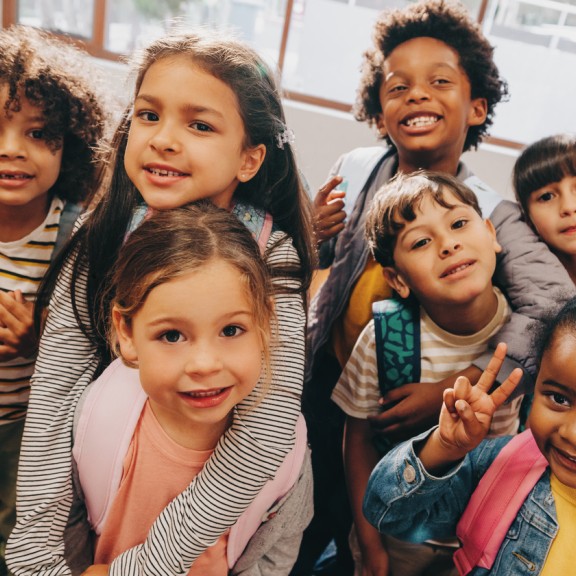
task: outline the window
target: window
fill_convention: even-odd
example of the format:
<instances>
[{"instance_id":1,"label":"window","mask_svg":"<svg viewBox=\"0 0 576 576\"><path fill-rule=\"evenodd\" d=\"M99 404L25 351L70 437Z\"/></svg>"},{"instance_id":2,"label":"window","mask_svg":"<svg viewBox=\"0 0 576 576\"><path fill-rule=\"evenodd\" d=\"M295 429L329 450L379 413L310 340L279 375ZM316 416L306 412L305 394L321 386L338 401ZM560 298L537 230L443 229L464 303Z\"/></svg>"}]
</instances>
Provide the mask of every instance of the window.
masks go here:
<instances>
[{"instance_id":1,"label":"window","mask_svg":"<svg viewBox=\"0 0 576 576\"><path fill-rule=\"evenodd\" d=\"M382 9L405 6L411 0L4 0L1 5L4 25L18 22L69 35L81 42L96 56L115 59L165 33L176 19L185 25L222 27L235 30L243 39L253 44L272 66L280 67L283 86L289 98L348 112L354 100L362 54L370 45L373 23ZM485 33L496 47L495 58L502 74L510 83L511 101L499 105L492 130L493 140L517 147L548 134L576 128L576 110L571 104L576 94L576 54L576 0L463 0L471 13L482 22Z\"/></svg>"}]
</instances>

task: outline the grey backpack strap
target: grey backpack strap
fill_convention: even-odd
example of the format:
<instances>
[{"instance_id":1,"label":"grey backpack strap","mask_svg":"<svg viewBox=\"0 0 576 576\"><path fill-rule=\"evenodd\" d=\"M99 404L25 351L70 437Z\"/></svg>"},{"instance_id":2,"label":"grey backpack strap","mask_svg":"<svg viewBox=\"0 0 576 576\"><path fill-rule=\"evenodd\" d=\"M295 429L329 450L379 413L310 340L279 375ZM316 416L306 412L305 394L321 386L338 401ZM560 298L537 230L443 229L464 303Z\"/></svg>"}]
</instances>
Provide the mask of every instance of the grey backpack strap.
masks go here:
<instances>
[{"instance_id":1,"label":"grey backpack strap","mask_svg":"<svg viewBox=\"0 0 576 576\"><path fill-rule=\"evenodd\" d=\"M70 202L66 202L60 217L58 232L54 248L52 258L56 257L72 234L73 228L76 221L82 212L84 207L80 204Z\"/></svg>"}]
</instances>

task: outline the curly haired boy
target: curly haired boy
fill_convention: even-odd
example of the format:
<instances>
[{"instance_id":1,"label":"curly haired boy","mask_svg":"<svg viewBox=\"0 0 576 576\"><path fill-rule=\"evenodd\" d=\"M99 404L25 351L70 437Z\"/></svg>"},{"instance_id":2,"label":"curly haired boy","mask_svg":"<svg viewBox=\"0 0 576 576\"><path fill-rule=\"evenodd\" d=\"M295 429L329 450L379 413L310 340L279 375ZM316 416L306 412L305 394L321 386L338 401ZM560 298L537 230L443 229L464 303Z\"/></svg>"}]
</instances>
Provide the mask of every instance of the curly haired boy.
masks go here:
<instances>
[{"instance_id":1,"label":"curly haired boy","mask_svg":"<svg viewBox=\"0 0 576 576\"><path fill-rule=\"evenodd\" d=\"M510 299L513 313L496 338L508 342L507 372L520 361L525 369L524 389L529 388L535 365L525 330L545 313L552 292L562 300L574 293L574 287L558 261L522 220L517 204L506 201L476 178L460 160L461 153L478 145L492 123L495 105L507 96L507 86L493 61L493 49L463 5L443 0L427 0L382 13L375 25L373 47L366 52L355 112L356 118L375 127L389 145L347 215L343 209L345 193L336 189L342 178L337 175L348 154L339 159L315 200L315 223L323 267L331 267L330 274L311 303L308 325L309 350L304 401L313 452L315 491L315 517L305 536L300 562L293 573L304 573L330 539L336 538L340 565L351 565L346 538L352 517L345 502L346 490L341 452L345 417L329 398L360 333L371 318L372 303L392 295L379 266L370 255L364 235L364 220L376 191L398 172L410 173L418 169L446 172L469 184L477 194L484 217L489 217L495 226L502 251L498 256L495 281ZM457 375L435 383L409 383L389 392L381 399L382 412L369 420L375 434L384 434L393 441L408 438L437 421L444 389L452 384ZM489 351L461 372L475 382L490 359ZM370 573L387 574L387 560L383 551L380 562L373 560ZM356 515L362 522L361 509L355 505ZM363 542L359 549L369 555Z\"/></svg>"},{"instance_id":2,"label":"curly haired boy","mask_svg":"<svg viewBox=\"0 0 576 576\"><path fill-rule=\"evenodd\" d=\"M102 138L107 121L103 97L97 89L95 70L89 63L87 55L62 41L50 37L32 28L18 26L0 30L0 462L0 575L8 573L4 561L4 548L15 521L15 496L17 465L29 393L29 381L33 371L38 339L33 320L33 310L35 295L57 249L71 231L73 222L80 212L81 203L89 201L96 192L99 173L97 146Z\"/></svg>"}]
</instances>

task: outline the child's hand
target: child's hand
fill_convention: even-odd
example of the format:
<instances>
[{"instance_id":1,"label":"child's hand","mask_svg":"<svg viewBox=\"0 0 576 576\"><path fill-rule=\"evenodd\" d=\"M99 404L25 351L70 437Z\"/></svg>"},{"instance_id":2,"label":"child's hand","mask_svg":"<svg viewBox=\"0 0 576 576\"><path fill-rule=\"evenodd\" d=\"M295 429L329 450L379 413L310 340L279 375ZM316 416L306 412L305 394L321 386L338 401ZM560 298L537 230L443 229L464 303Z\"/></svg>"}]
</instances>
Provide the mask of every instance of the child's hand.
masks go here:
<instances>
[{"instance_id":1,"label":"child's hand","mask_svg":"<svg viewBox=\"0 0 576 576\"><path fill-rule=\"evenodd\" d=\"M343 211L345 191L334 190L342 181L342 177L338 176L334 176L323 185L319 190L314 200L314 216L313 220L317 243L320 244L338 234L345 226L344 221L347 214Z\"/></svg>"},{"instance_id":2,"label":"child's hand","mask_svg":"<svg viewBox=\"0 0 576 576\"><path fill-rule=\"evenodd\" d=\"M439 439L446 448L460 452L464 455L477 446L486 436L490 427L493 415L497 408L507 400L521 380L522 372L519 368L515 369L501 385L490 394L489 392L494 383L505 358L506 350L506 344L498 344L490 363L474 387L466 377L459 377L456 381L454 388L449 388L444 391L444 404L441 410L439 424Z\"/></svg>"},{"instance_id":3,"label":"child's hand","mask_svg":"<svg viewBox=\"0 0 576 576\"><path fill-rule=\"evenodd\" d=\"M38 342L33 320L33 303L25 301L21 291L7 293L0 292L0 361L7 361L17 357L29 357L37 350Z\"/></svg>"},{"instance_id":4,"label":"child's hand","mask_svg":"<svg viewBox=\"0 0 576 576\"><path fill-rule=\"evenodd\" d=\"M101 564L97 564L99 565L94 565L90 566L87 570L83 572L81 576L108 576L108 571L109 565Z\"/></svg>"}]
</instances>

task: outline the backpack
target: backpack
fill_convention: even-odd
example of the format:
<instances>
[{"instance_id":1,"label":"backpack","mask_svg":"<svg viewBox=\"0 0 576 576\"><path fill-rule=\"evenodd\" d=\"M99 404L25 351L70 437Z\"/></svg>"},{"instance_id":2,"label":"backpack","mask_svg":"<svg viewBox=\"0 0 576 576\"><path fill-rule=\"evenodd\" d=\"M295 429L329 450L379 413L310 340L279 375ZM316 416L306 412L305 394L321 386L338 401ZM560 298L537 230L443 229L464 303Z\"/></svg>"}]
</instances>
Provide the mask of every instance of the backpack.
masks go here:
<instances>
[{"instance_id":1,"label":"backpack","mask_svg":"<svg viewBox=\"0 0 576 576\"><path fill-rule=\"evenodd\" d=\"M84 392L77 410L74 429L73 455L90 524L96 534L100 534L120 485L125 457L148 396L141 387L138 370L126 367L120 359L116 359L106 369ZM265 521L273 517L275 504L287 494L298 480L307 450L307 431L304 419L301 414L295 428L295 444L282 463L275 476L266 483L253 501L231 529L228 543L227 556L229 567L233 566L241 555L252 536Z\"/></svg>"},{"instance_id":2,"label":"backpack","mask_svg":"<svg viewBox=\"0 0 576 576\"><path fill-rule=\"evenodd\" d=\"M76 221L84 209L83 205L66 201L61 213L58 231L52 255L52 259L54 259L62 249L72 234L73 228Z\"/></svg>"},{"instance_id":3,"label":"backpack","mask_svg":"<svg viewBox=\"0 0 576 576\"><path fill-rule=\"evenodd\" d=\"M500 452L481 479L470 500L457 526L457 536L463 546L454 553L454 561L459 572L463 576L476 567L491 569L506 535L521 507L549 464L538 448L530 430L514 436Z\"/></svg>"}]
</instances>

